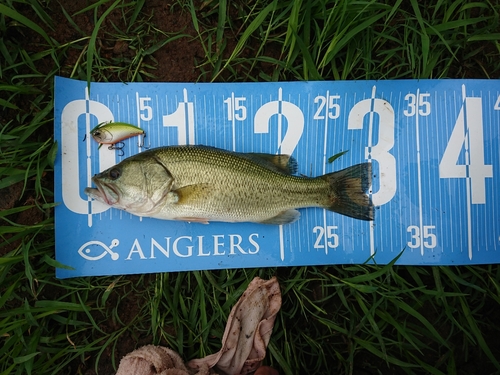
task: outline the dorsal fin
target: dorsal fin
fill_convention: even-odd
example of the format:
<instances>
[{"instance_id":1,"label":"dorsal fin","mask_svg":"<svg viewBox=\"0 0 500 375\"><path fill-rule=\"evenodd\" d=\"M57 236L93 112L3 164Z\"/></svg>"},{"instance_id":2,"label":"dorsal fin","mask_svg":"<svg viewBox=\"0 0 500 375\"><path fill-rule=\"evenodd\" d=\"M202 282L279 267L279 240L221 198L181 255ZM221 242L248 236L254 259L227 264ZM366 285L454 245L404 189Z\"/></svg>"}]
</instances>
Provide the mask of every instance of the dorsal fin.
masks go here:
<instances>
[{"instance_id":1,"label":"dorsal fin","mask_svg":"<svg viewBox=\"0 0 500 375\"><path fill-rule=\"evenodd\" d=\"M215 147L211 146L201 145L190 145L181 147L190 147L203 148L223 152L241 157L245 157L250 160L264 167L277 172L292 175L297 173L298 168L298 164L295 158L289 155L283 154L254 153L237 152L219 149Z\"/></svg>"},{"instance_id":2,"label":"dorsal fin","mask_svg":"<svg viewBox=\"0 0 500 375\"><path fill-rule=\"evenodd\" d=\"M250 159L258 164L270 169L281 173L290 174L296 174L298 167L297 160L289 155L281 154L255 153L246 153L245 155Z\"/></svg>"}]
</instances>

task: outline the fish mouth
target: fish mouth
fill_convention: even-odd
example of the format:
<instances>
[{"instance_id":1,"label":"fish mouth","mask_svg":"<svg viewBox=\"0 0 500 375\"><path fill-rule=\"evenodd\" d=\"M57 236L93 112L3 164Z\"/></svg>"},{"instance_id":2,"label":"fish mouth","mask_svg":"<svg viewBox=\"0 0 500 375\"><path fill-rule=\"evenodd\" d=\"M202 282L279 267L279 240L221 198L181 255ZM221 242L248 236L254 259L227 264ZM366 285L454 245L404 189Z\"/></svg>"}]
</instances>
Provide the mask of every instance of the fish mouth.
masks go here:
<instances>
[{"instance_id":1,"label":"fish mouth","mask_svg":"<svg viewBox=\"0 0 500 375\"><path fill-rule=\"evenodd\" d=\"M84 192L89 196L101 202L111 206L117 203L119 199L119 194L116 188L112 185L101 182L94 177L92 180L97 188L85 188Z\"/></svg>"}]
</instances>

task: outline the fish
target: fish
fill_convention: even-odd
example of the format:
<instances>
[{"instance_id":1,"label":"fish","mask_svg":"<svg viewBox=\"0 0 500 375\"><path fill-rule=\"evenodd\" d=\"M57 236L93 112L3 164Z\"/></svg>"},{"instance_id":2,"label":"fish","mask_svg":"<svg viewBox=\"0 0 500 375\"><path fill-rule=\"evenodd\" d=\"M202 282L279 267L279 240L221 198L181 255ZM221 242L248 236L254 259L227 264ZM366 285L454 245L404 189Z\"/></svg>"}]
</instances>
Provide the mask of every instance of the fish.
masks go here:
<instances>
[{"instance_id":1,"label":"fish","mask_svg":"<svg viewBox=\"0 0 500 375\"><path fill-rule=\"evenodd\" d=\"M100 123L90 131L90 133L94 140L100 144L100 145L105 144L114 145L122 141L131 137L141 135L145 136L145 131L139 127L129 124L121 122L111 122L109 123Z\"/></svg>"},{"instance_id":2,"label":"fish","mask_svg":"<svg viewBox=\"0 0 500 375\"><path fill-rule=\"evenodd\" d=\"M357 219L370 221L374 219L374 207L370 197L366 192L372 184L371 163L361 163L342 170L316 177L296 176L297 161L292 156L260 153L239 153L203 145L184 145L153 148L125 159L116 165L94 176L92 180L96 187L87 187L84 191L89 197L115 208L124 210L138 216L169 220L206 223L214 221L229 222L250 222L280 225L291 223L299 219L301 213L296 209L318 207Z\"/></svg>"}]
</instances>

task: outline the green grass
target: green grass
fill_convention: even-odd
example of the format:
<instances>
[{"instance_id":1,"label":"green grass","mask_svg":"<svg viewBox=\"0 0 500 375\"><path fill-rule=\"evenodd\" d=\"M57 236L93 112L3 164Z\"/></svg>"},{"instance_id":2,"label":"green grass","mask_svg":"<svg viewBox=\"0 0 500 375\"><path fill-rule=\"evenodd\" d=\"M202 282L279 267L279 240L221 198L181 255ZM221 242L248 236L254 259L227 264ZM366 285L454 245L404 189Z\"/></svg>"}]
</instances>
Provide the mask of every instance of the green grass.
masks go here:
<instances>
[{"instance_id":1,"label":"green grass","mask_svg":"<svg viewBox=\"0 0 500 375\"><path fill-rule=\"evenodd\" d=\"M165 62L158 59L158 52L179 40L201 49L205 55L183 63L195 67L197 81L265 81L288 80L429 78L498 78L500 73L500 6L493 2L445 0L424 6L417 1L262 1L245 2L177 0L168 7L170 13L190 19L190 24L172 29L158 23L157 9L149 7L146 1L129 2L101 0L76 10L52 1L34 0L0 0L0 195L7 196L8 191L20 191L0 213L0 374L84 374L90 368L101 374L114 372L121 356L139 346L152 343L171 346L187 360L218 351L228 313L252 278L278 276L283 291L283 305L275 326L266 361L284 374L483 374L500 373L499 352L500 269L497 265L466 267L414 267L361 265L213 271L57 280L54 276L54 237L52 173L56 146L53 142L53 78L55 74L91 81L151 81ZM57 22L67 24L63 34L57 32ZM126 45L125 52L109 52Z\"/></svg>"}]
</instances>

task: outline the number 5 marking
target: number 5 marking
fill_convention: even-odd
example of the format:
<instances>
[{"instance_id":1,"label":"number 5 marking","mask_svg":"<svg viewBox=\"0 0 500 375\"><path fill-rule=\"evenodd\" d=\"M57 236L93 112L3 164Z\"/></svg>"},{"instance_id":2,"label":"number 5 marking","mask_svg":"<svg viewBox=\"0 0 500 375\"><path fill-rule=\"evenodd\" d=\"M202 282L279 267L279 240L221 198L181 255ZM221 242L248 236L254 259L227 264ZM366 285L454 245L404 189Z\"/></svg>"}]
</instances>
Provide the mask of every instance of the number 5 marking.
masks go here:
<instances>
[{"instance_id":1,"label":"number 5 marking","mask_svg":"<svg viewBox=\"0 0 500 375\"><path fill-rule=\"evenodd\" d=\"M153 115L152 106L145 104L151 101L151 97L138 97L138 93L137 92L138 101L140 116L140 120L146 121L150 121L152 119Z\"/></svg>"},{"instance_id":2,"label":"number 5 marking","mask_svg":"<svg viewBox=\"0 0 500 375\"><path fill-rule=\"evenodd\" d=\"M368 114L370 115L369 135L368 140L369 144L365 152L365 158L369 160L377 160L379 167L379 180L380 184L379 191L371 196L373 204L377 206L382 205L390 201L394 196L396 192L396 161L393 155L389 151L394 147L394 111L392 106L386 100L374 98L375 86L373 90L372 98L363 100L354 105L349 114L348 121L348 129L363 129L363 118ZM379 126L378 143L372 146L373 135L372 130L374 113L379 114Z\"/></svg>"}]
</instances>

